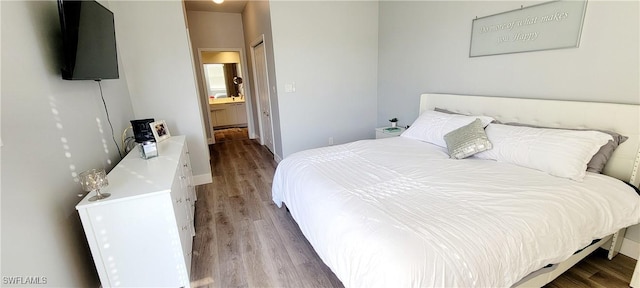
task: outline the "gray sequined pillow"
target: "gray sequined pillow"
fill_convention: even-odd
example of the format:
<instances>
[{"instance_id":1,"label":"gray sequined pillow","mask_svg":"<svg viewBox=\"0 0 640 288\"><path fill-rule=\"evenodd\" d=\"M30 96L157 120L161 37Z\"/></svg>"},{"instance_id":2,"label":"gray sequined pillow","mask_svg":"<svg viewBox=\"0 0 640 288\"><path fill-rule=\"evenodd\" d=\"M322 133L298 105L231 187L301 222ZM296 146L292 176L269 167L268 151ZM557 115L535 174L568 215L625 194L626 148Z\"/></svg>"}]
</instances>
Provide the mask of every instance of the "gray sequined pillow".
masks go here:
<instances>
[{"instance_id":1,"label":"gray sequined pillow","mask_svg":"<svg viewBox=\"0 0 640 288\"><path fill-rule=\"evenodd\" d=\"M472 155L492 148L492 145L487 136L484 130L483 125L480 119L477 119L469 124L452 131L445 135L444 137L450 157L454 159L463 159Z\"/></svg>"}]
</instances>

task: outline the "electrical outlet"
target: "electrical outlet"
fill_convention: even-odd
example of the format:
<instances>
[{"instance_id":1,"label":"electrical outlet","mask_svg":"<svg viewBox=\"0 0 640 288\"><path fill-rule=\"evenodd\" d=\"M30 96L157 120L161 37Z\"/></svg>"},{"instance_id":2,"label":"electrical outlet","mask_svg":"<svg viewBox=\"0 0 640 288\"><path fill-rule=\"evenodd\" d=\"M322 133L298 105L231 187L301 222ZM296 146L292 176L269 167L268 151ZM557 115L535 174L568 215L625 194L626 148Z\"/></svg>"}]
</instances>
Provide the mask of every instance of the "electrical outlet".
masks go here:
<instances>
[{"instance_id":1,"label":"electrical outlet","mask_svg":"<svg viewBox=\"0 0 640 288\"><path fill-rule=\"evenodd\" d=\"M328 145L334 145L334 139L333 137L329 137L328 140Z\"/></svg>"}]
</instances>

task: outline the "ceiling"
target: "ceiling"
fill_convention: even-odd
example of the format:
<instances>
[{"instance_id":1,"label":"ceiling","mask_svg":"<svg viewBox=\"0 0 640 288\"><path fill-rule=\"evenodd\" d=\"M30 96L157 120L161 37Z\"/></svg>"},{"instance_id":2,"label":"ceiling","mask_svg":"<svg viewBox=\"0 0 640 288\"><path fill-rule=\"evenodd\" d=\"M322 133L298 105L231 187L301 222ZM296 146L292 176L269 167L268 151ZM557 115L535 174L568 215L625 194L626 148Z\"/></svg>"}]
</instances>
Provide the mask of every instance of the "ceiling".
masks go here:
<instances>
[{"instance_id":1,"label":"ceiling","mask_svg":"<svg viewBox=\"0 0 640 288\"><path fill-rule=\"evenodd\" d=\"M202 11L215 12L238 13L242 13L247 2L247 0L226 0L221 4L217 4L210 0L184 0L185 4L186 11Z\"/></svg>"}]
</instances>

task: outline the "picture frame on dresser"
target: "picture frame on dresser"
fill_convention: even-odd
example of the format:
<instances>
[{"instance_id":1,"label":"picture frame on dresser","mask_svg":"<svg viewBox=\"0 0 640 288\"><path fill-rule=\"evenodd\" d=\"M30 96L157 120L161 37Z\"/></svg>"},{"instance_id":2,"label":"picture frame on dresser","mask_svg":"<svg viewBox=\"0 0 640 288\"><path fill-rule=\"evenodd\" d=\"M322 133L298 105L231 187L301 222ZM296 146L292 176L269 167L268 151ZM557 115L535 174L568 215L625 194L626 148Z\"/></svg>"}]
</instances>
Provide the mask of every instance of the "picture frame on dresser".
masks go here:
<instances>
[{"instance_id":1,"label":"picture frame on dresser","mask_svg":"<svg viewBox=\"0 0 640 288\"><path fill-rule=\"evenodd\" d=\"M166 120L158 120L149 124L153 133L156 142L161 142L171 137L169 130L165 121Z\"/></svg>"}]
</instances>

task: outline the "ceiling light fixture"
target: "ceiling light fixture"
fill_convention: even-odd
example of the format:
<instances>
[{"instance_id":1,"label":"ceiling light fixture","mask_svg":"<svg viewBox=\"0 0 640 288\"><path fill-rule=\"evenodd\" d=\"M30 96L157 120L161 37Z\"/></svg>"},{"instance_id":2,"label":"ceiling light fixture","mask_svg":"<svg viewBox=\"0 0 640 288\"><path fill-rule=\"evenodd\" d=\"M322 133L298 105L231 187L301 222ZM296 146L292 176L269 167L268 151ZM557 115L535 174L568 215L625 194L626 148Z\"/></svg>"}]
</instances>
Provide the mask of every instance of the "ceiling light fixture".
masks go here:
<instances>
[{"instance_id":1,"label":"ceiling light fixture","mask_svg":"<svg viewBox=\"0 0 640 288\"><path fill-rule=\"evenodd\" d=\"M219 4L223 3L225 1L223 0L212 0L214 3Z\"/></svg>"}]
</instances>

